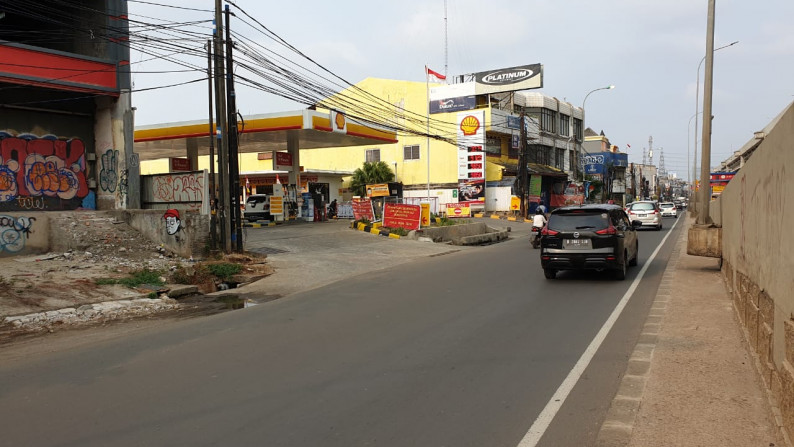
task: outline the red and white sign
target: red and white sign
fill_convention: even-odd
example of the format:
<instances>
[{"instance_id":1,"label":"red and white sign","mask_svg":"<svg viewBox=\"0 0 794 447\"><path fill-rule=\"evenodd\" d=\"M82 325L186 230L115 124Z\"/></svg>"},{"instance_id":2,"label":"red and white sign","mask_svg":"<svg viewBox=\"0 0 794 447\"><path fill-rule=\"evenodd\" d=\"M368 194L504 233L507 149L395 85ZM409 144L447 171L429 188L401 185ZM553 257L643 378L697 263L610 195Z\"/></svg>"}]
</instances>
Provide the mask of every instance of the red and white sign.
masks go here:
<instances>
[{"instance_id":1,"label":"red and white sign","mask_svg":"<svg viewBox=\"0 0 794 447\"><path fill-rule=\"evenodd\" d=\"M191 171L191 164L189 158L170 158L170 167L171 171Z\"/></svg>"},{"instance_id":2,"label":"red and white sign","mask_svg":"<svg viewBox=\"0 0 794 447\"><path fill-rule=\"evenodd\" d=\"M274 152L274 168L275 170L292 172L293 168L293 157L291 153L285 152Z\"/></svg>"},{"instance_id":3,"label":"red and white sign","mask_svg":"<svg viewBox=\"0 0 794 447\"><path fill-rule=\"evenodd\" d=\"M420 228L421 218L421 209L420 205L398 204L386 203L384 207L383 220L383 226L389 228L403 228L407 230L416 230Z\"/></svg>"},{"instance_id":4,"label":"red and white sign","mask_svg":"<svg viewBox=\"0 0 794 447\"><path fill-rule=\"evenodd\" d=\"M374 213L372 205L371 199L367 198L353 198L352 203L353 212L355 220L368 219L371 223L374 219Z\"/></svg>"},{"instance_id":5,"label":"red and white sign","mask_svg":"<svg viewBox=\"0 0 794 447\"><path fill-rule=\"evenodd\" d=\"M466 203L446 203L447 215L448 218L466 218L471 217L471 208L470 204Z\"/></svg>"}]
</instances>

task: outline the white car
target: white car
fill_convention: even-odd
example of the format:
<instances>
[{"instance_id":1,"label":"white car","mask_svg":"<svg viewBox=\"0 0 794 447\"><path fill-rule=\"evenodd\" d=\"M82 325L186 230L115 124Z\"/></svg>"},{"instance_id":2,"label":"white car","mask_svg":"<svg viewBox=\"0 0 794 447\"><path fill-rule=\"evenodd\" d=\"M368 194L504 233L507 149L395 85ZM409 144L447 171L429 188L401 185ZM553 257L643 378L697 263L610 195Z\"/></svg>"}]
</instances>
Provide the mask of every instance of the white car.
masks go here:
<instances>
[{"instance_id":1,"label":"white car","mask_svg":"<svg viewBox=\"0 0 794 447\"><path fill-rule=\"evenodd\" d=\"M675 204L671 202L664 202L659 204L660 209L662 217L670 216L676 218L677 218L677 209Z\"/></svg>"}]
</instances>

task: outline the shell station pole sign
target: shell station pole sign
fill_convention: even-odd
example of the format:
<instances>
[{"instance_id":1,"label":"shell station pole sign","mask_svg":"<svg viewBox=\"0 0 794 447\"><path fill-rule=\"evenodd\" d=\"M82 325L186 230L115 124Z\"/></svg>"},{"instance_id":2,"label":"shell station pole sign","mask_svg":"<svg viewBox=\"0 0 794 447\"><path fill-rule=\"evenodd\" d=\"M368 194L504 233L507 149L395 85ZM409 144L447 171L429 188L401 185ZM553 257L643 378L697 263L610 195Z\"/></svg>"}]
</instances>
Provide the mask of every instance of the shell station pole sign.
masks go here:
<instances>
[{"instance_id":1,"label":"shell station pole sign","mask_svg":"<svg viewBox=\"0 0 794 447\"><path fill-rule=\"evenodd\" d=\"M477 206L484 206L485 200L485 136L484 123L485 113L483 109L478 111L462 112L457 114L458 122L457 140L458 152L458 178L459 184L458 199L459 203L466 203Z\"/></svg>"}]
</instances>

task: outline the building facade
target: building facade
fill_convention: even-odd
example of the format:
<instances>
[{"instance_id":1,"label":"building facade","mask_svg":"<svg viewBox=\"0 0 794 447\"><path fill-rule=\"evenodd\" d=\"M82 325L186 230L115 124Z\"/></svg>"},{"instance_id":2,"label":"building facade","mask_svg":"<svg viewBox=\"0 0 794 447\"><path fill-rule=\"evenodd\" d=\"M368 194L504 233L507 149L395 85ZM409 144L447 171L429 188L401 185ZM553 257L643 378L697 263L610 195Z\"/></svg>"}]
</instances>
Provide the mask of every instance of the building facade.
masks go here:
<instances>
[{"instance_id":1,"label":"building facade","mask_svg":"<svg viewBox=\"0 0 794 447\"><path fill-rule=\"evenodd\" d=\"M87 0L79 4L27 5L21 2L0 2L0 73L0 211L20 212L85 209L113 209L139 206L138 194L127 194L132 189L136 189L137 161L132 150L133 117L130 101L129 46L126 2L122 0Z\"/></svg>"}]
</instances>

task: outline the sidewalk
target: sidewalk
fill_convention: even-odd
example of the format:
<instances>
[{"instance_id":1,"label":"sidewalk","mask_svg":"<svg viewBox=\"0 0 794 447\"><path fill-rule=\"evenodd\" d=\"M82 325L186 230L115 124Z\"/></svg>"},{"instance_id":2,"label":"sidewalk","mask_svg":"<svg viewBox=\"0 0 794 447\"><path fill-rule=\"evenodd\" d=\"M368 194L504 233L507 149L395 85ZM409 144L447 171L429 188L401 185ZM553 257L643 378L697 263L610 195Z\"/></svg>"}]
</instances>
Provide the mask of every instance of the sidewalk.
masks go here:
<instances>
[{"instance_id":1,"label":"sidewalk","mask_svg":"<svg viewBox=\"0 0 794 447\"><path fill-rule=\"evenodd\" d=\"M771 404L756 367L756 360L749 350L730 297L725 288L717 259L691 256L686 253L687 235L686 230L694 221L687 217L685 230L675 247L640 338L632 356L620 387L598 436L597 447L706 446L791 446L780 427L782 422L776 409Z\"/></svg>"}]
</instances>

